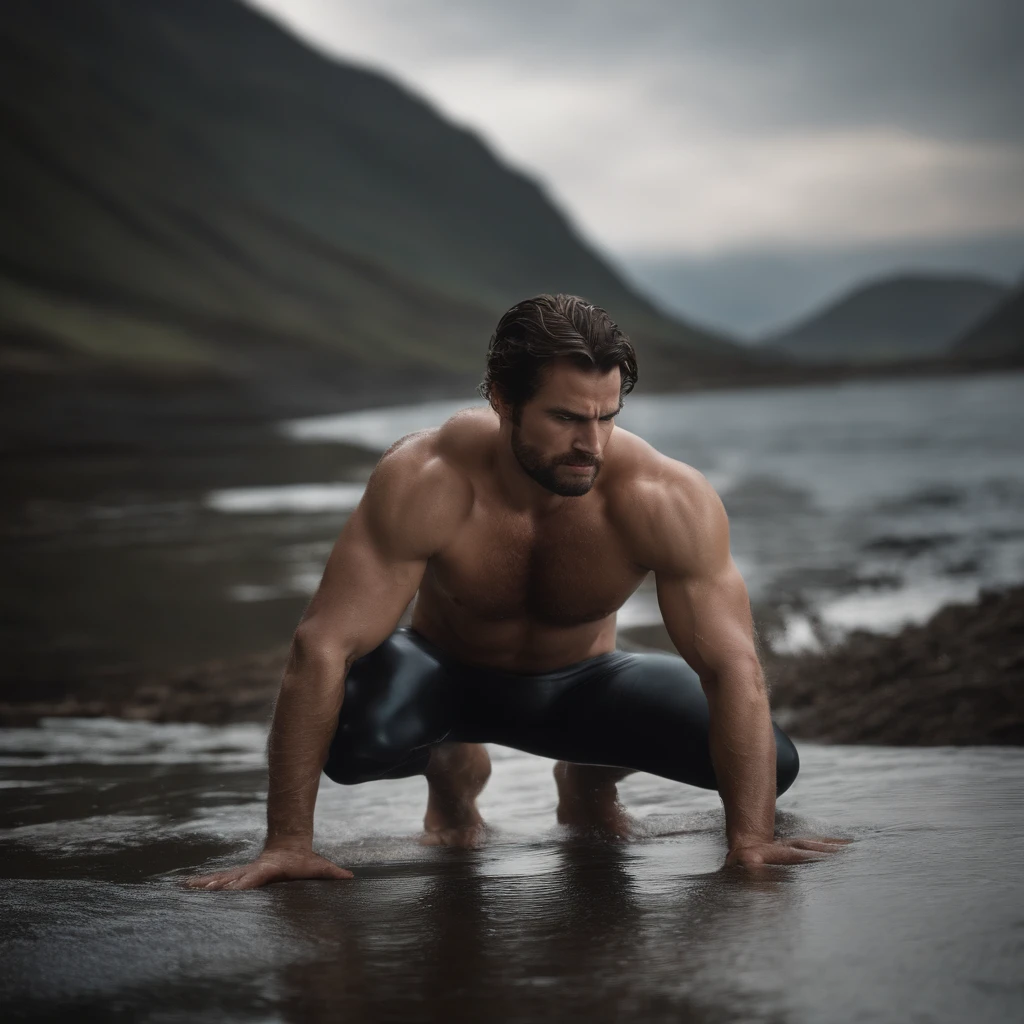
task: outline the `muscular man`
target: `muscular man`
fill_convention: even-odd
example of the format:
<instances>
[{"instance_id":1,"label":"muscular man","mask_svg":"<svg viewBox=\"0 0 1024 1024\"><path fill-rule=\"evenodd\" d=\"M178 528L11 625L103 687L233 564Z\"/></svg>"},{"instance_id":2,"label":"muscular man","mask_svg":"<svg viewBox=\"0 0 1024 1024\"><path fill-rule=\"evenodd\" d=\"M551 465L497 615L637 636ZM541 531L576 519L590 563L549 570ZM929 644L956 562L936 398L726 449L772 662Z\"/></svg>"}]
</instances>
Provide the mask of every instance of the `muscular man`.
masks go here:
<instances>
[{"instance_id":1,"label":"muscular man","mask_svg":"<svg viewBox=\"0 0 1024 1024\"><path fill-rule=\"evenodd\" d=\"M483 390L491 408L460 412L441 427L402 438L383 456L331 554L319 587L295 633L270 735L267 839L254 863L191 880L196 887L244 889L286 879L351 877L351 873L312 852L314 808L320 773L347 785L424 773L428 783L426 838L439 843L473 843L484 826L475 802L491 771L484 741L554 758L560 822L624 834L630 824L617 800L616 782L636 769L719 792L725 807L729 865L793 864L838 849L835 842L774 837L775 797L792 784L799 766L794 745L772 722L744 583L730 555L727 519L721 501L704 477L615 425L615 418L638 376L633 347L604 311L574 296L543 296L523 301L504 314L491 341ZM649 574L654 572L660 609L679 656L616 651L616 612ZM415 597L410 628L395 627Z\"/></svg>"}]
</instances>

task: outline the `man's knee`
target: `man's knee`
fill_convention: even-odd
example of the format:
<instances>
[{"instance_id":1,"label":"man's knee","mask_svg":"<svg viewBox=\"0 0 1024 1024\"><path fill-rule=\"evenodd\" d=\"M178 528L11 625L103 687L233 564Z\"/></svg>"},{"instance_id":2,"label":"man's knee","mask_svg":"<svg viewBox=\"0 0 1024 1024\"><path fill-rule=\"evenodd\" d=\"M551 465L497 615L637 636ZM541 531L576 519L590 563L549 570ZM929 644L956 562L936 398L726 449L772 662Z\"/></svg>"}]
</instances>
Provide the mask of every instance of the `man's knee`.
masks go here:
<instances>
[{"instance_id":1,"label":"man's knee","mask_svg":"<svg viewBox=\"0 0 1024 1024\"><path fill-rule=\"evenodd\" d=\"M779 796L791 787L799 772L800 762L798 751L791 739L776 726L775 735L777 757L776 776L777 781L776 790Z\"/></svg>"}]
</instances>

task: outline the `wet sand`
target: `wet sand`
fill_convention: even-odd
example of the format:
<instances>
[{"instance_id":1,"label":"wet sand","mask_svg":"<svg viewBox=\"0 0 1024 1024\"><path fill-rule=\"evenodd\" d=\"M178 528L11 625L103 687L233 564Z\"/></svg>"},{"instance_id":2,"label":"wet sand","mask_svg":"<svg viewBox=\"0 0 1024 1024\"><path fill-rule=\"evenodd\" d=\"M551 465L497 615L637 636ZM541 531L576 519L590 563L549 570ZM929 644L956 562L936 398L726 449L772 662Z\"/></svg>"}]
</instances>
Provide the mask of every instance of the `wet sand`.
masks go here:
<instances>
[{"instance_id":1,"label":"wet sand","mask_svg":"<svg viewBox=\"0 0 1024 1024\"><path fill-rule=\"evenodd\" d=\"M1 993L7 1018L189 1021L793 1021L853 1020L1008 1021L1024 1012L1019 973L1024 924L1019 865L1024 857L1024 751L804 747L802 777L780 803L780 830L849 836L856 841L829 861L756 874L719 870L724 851L717 797L646 775L625 780L622 796L646 828L644 838L623 844L569 837L553 823L554 793L549 761L494 747L495 773L480 805L493 826L486 846L473 852L422 848L415 842L426 789L421 778L346 788L323 782L318 811L318 849L356 872L352 882L285 884L250 893L203 893L180 888L182 875L251 856L258 848L264 791L261 729L250 725L219 729L94 720L2 731L0 843L5 871Z\"/></svg>"}]
</instances>

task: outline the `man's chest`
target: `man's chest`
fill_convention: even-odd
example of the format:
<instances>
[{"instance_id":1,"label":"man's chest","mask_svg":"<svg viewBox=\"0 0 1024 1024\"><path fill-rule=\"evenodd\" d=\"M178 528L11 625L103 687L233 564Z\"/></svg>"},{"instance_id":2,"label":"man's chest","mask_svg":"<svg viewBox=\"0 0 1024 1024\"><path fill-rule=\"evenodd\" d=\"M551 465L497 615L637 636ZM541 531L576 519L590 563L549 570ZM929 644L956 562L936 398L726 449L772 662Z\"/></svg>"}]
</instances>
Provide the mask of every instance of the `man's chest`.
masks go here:
<instances>
[{"instance_id":1,"label":"man's chest","mask_svg":"<svg viewBox=\"0 0 1024 1024\"><path fill-rule=\"evenodd\" d=\"M464 614L487 621L530 619L554 626L569 626L602 619L620 608L647 573L631 561L621 537L600 514L555 515L539 521L529 516L482 513L473 517L453 544L429 563L425 583Z\"/></svg>"}]
</instances>

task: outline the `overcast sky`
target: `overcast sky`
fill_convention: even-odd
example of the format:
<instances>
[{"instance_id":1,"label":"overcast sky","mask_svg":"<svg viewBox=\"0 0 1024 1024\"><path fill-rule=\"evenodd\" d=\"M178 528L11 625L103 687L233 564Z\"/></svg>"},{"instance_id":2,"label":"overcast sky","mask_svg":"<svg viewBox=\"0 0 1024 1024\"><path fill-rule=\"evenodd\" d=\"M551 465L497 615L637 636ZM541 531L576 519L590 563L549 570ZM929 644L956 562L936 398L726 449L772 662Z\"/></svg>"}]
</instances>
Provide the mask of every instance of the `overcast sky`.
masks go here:
<instances>
[{"instance_id":1,"label":"overcast sky","mask_svg":"<svg viewBox=\"0 0 1024 1024\"><path fill-rule=\"evenodd\" d=\"M531 171L592 242L665 304L703 320L747 334L776 325L861 277L903 268L971 269L1012 278L1024 270L1024 2L1010 0L520 0L252 0L320 49L384 70L433 102L443 114L476 130L508 162Z\"/></svg>"}]
</instances>

